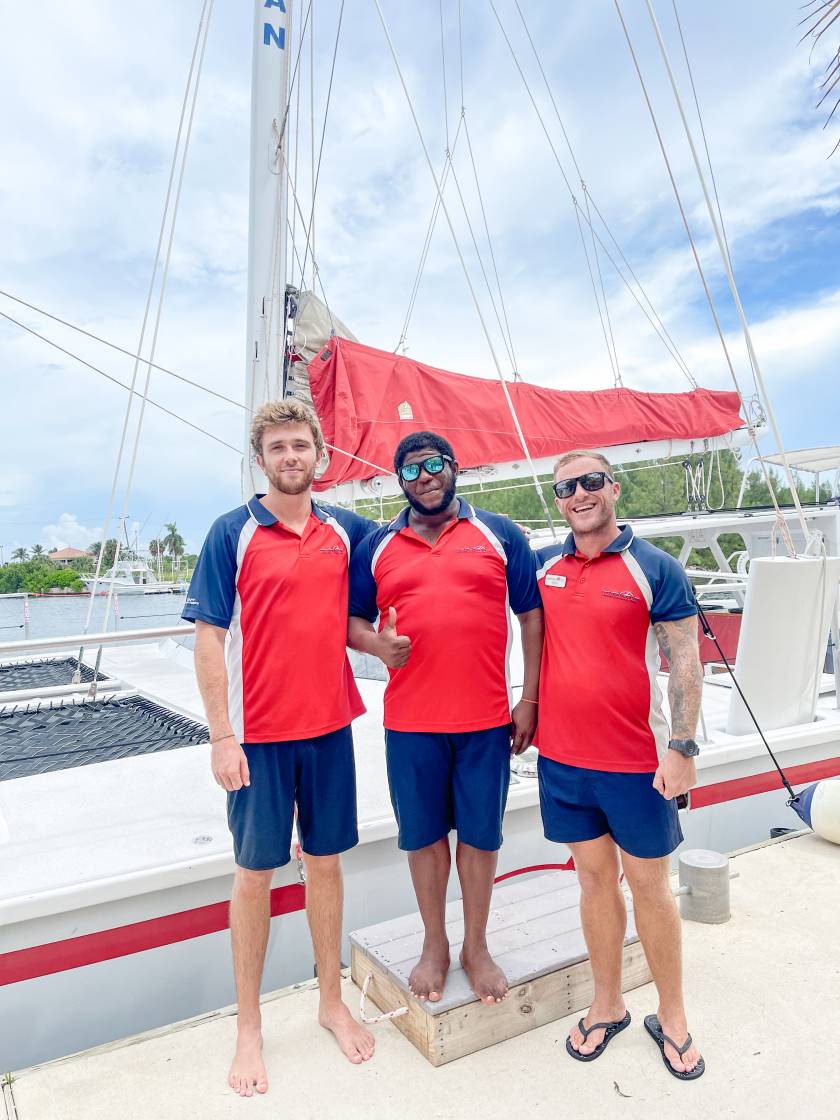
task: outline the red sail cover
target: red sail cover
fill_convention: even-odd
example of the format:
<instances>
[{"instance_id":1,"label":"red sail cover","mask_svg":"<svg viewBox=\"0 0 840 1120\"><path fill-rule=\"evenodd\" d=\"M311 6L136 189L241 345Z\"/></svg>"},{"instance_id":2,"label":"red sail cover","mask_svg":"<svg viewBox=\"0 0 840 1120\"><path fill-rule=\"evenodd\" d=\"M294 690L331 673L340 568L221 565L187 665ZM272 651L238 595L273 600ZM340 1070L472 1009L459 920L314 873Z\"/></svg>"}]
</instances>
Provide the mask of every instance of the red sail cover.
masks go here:
<instances>
[{"instance_id":1,"label":"red sail cover","mask_svg":"<svg viewBox=\"0 0 840 1120\"><path fill-rule=\"evenodd\" d=\"M414 431L432 430L445 436L452 444L462 468L522 459L524 455L499 381L444 371L402 356L334 337L308 365L312 396L326 442L384 469L379 470L334 451L327 471L314 485L319 491L350 480L366 479L392 469L394 448L402 437ZM543 388L520 382L509 382L507 386L533 459L555 456L579 447L600 447L669 439L698 439L724 434L743 426L737 393L699 389L682 393L649 393L620 388L592 391L571 391Z\"/></svg>"}]
</instances>

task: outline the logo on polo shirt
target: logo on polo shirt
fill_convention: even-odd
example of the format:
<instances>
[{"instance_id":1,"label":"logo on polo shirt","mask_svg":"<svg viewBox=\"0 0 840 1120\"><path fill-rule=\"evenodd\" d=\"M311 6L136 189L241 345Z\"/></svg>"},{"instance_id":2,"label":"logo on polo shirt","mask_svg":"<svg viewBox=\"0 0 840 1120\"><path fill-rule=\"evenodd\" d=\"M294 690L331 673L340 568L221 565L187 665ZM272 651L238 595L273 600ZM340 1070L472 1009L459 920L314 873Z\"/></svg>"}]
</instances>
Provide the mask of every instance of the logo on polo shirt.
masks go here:
<instances>
[{"instance_id":1,"label":"logo on polo shirt","mask_svg":"<svg viewBox=\"0 0 840 1120\"><path fill-rule=\"evenodd\" d=\"M200 605L199 600L195 598L188 597L186 600L186 606L193 605Z\"/></svg>"},{"instance_id":2,"label":"logo on polo shirt","mask_svg":"<svg viewBox=\"0 0 840 1120\"><path fill-rule=\"evenodd\" d=\"M338 545L329 546L321 547L319 550L320 553L337 553L343 555L345 550L342 546Z\"/></svg>"},{"instance_id":3,"label":"logo on polo shirt","mask_svg":"<svg viewBox=\"0 0 840 1120\"><path fill-rule=\"evenodd\" d=\"M603 589L602 594L606 596L630 602L639 603L642 601L640 597L629 591L615 591Z\"/></svg>"},{"instance_id":4,"label":"logo on polo shirt","mask_svg":"<svg viewBox=\"0 0 840 1120\"><path fill-rule=\"evenodd\" d=\"M460 553L484 553L488 552L488 548L482 544L470 546L461 546L455 550Z\"/></svg>"}]
</instances>

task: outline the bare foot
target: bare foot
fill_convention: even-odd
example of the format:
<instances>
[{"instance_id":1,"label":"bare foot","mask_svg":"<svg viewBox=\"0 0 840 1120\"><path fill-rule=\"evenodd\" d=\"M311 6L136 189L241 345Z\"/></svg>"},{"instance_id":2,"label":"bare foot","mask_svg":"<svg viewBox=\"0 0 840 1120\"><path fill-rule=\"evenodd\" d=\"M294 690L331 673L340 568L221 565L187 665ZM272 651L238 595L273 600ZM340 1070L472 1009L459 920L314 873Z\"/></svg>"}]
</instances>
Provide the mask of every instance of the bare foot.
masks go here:
<instances>
[{"instance_id":1,"label":"bare foot","mask_svg":"<svg viewBox=\"0 0 840 1120\"><path fill-rule=\"evenodd\" d=\"M585 1029L593 1023L608 1022L617 1022L623 1019L626 1013L626 1009L622 1001L615 1004L602 1004L594 1003L583 1020ZM569 1039L574 1050L583 1055L589 1055L602 1043L606 1033L605 1029L600 1028L589 1033L585 1041L577 1023L569 1032Z\"/></svg>"},{"instance_id":2,"label":"bare foot","mask_svg":"<svg viewBox=\"0 0 840 1120\"><path fill-rule=\"evenodd\" d=\"M235 1054L228 1076L228 1083L232 1089L242 1097L251 1097L255 1090L261 1094L266 1093L268 1088L267 1076L262 1056L262 1037L259 1029L251 1030L239 1028L237 1035L237 1042Z\"/></svg>"},{"instance_id":3,"label":"bare foot","mask_svg":"<svg viewBox=\"0 0 840 1120\"><path fill-rule=\"evenodd\" d=\"M439 1001L442 995L446 976L450 965L449 942L439 944L424 945L420 959L411 972L408 983L411 994L419 1000Z\"/></svg>"},{"instance_id":4,"label":"bare foot","mask_svg":"<svg viewBox=\"0 0 840 1120\"><path fill-rule=\"evenodd\" d=\"M693 1043L681 1057L673 1046L665 1041L665 1056L673 1069L679 1072L691 1072L696 1066L702 1055ZM680 1016L663 1017L660 1009L658 1016L663 1033L682 1045L688 1035L687 1023L684 1015Z\"/></svg>"},{"instance_id":5,"label":"bare foot","mask_svg":"<svg viewBox=\"0 0 840 1120\"><path fill-rule=\"evenodd\" d=\"M373 1056L375 1043L372 1034L355 1020L347 1007L342 1001L328 1005L322 1005L319 1011L319 1022L321 1026L332 1032L345 1056L354 1064L360 1064Z\"/></svg>"},{"instance_id":6,"label":"bare foot","mask_svg":"<svg viewBox=\"0 0 840 1120\"><path fill-rule=\"evenodd\" d=\"M479 1000L486 1004L499 1003L506 997L508 990L508 981L503 972L493 960L485 945L474 949L461 948L460 960L472 988Z\"/></svg>"}]
</instances>

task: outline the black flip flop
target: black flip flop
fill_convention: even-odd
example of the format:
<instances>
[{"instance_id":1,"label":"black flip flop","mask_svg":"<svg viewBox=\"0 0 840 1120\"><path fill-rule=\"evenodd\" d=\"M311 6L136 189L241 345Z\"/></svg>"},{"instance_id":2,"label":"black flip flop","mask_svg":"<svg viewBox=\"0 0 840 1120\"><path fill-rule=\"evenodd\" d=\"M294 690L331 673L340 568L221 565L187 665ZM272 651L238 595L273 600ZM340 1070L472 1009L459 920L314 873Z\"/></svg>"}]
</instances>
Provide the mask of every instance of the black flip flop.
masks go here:
<instances>
[{"instance_id":1,"label":"black flip flop","mask_svg":"<svg viewBox=\"0 0 840 1120\"><path fill-rule=\"evenodd\" d=\"M702 1056L692 1071L678 1071L673 1068L665 1053L665 1042L669 1043L677 1052L681 1058L692 1044L692 1036L688 1034L684 1043L679 1047L673 1039L663 1033L657 1015L647 1015L644 1020L644 1027L657 1044L660 1050L665 1066L674 1077L680 1080L687 1081L699 1078L705 1072L705 1063Z\"/></svg>"},{"instance_id":2,"label":"black flip flop","mask_svg":"<svg viewBox=\"0 0 840 1120\"><path fill-rule=\"evenodd\" d=\"M589 1034L600 1028L605 1030L604 1039L590 1054L582 1054L572 1046L570 1038L566 1039L566 1049L570 1056L580 1061L587 1062L594 1060L602 1054L614 1035L625 1029L632 1022L629 1010L622 1019L617 1021L596 1023L586 1029L583 1018L579 1020L578 1027L585 1042Z\"/></svg>"}]
</instances>

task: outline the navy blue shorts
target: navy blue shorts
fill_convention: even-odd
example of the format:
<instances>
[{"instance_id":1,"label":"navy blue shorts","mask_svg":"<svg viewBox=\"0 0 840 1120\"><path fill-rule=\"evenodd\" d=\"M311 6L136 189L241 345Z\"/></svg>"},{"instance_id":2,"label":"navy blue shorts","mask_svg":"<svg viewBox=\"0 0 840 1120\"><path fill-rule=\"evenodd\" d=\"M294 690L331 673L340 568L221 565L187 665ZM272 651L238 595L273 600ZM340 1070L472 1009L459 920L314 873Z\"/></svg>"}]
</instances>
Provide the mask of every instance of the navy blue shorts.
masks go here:
<instances>
[{"instance_id":1,"label":"navy blue shorts","mask_svg":"<svg viewBox=\"0 0 840 1120\"><path fill-rule=\"evenodd\" d=\"M236 865L253 870L267 870L285 865L291 858L291 841L295 802L298 809L298 829L303 852L315 856L335 855L358 844L355 767L351 729L347 727L310 739L243 745L250 771L250 786L228 793L228 823L233 836Z\"/></svg>"},{"instance_id":2,"label":"navy blue shorts","mask_svg":"<svg viewBox=\"0 0 840 1120\"><path fill-rule=\"evenodd\" d=\"M392 803L399 827L399 846L401 850L413 851L437 842L455 828L461 842L482 850L497 851L502 844L502 822L510 779L510 733L507 725L478 731L451 733L386 731L387 768Z\"/></svg>"},{"instance_id":3,"label":"navy blue shorts","mask_svg":"<svg viewBox=\"0 0 840 1120\"><path fill-rule=\"evenodd\" d=\"M540 802L545 837L552 841L566 844L590 840L609 834L618 846L630 855L642 858L657 858L671 854L683 840L675 799L666 800L652 785L654 773L620 773L574 767L540 756L538 763Z\"/></svg>"}]
</instances>

